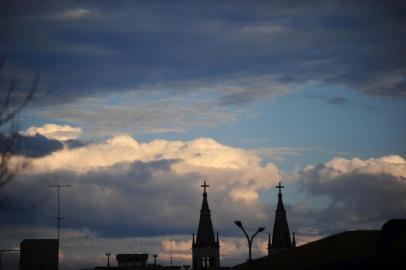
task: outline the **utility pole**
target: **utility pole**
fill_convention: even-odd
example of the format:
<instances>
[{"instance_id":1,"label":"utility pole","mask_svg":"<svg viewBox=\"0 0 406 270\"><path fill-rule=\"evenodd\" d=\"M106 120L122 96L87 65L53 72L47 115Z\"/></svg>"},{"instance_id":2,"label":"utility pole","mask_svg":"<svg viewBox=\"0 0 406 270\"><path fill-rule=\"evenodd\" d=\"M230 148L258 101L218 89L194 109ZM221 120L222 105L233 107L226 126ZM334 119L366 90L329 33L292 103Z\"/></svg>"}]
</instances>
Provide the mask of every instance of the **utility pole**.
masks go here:
<instances>
[{"instance_id":1,"label":"utility pole","mask_svg":"<svg viewBox=\"0 0 406 270\"><path fill-rule=\"evenodd\" d=\"M57 217L54 218L57 219L57 238L59 242L60 236L60 221L63 220L63 217L60 216L60 188L67 187L71 187L71 185L64 185L59 184L55 185L50 185L50 187L54 187L57 188L57 198L58 202Z\"/></svg>"},{"instance_id":2,"label":"utility pole","mask_svg":"<svg viewBox=\"0 0 406 270\"><path fill-rule=\"evenodd\" d=\"M173 239L170 239L170 265L172 266L173 257L172 256L172 245Z\"/></svg>"}]
</instances>

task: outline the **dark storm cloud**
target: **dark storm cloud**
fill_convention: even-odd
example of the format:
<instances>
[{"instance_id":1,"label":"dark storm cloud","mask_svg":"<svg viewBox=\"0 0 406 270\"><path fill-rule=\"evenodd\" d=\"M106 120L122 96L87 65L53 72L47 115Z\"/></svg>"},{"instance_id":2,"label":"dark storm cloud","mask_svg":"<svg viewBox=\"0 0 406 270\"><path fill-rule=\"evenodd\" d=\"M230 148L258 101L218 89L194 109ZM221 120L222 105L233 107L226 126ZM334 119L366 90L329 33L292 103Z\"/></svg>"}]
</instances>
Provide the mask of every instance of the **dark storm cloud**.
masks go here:
<instances>
[{"instance_id":1,"label":"dark storm cloud","mask_svg":"<svg viewBox=\"0 0 406 270\"><path fill-rule=\"evenodd\" d=\"M148 88L153 83L159 82L169 85L176 81L198 80L207 83L218 82L224 79L235 79L241 76L274 75L280 78L278 83L311 82L342 85L375 95L397 97L405 97L404 81L406 57L403 51L406 43L405 18L406 7L403 1L356 3L345 3L337 1L288 2L270 1L240 2L215 1L208 4L204 2L142 2L122 1L119 6L107 1L68 1L56 4L52 1L18 1L7 3L2 1L0 34L2 42L0 49L7 53L11 66L19 71L41 69L43 73L42 87L53 91L42 102L69 102L82 96ZM245 104L257 101L257 91L222 96L220 104Z\"/></svg>"},{"instance_id":2,"label":"dark storm cloud","mask_svg":"<svg viewBox=\"0 0 406 270\"><path fill-rule=\"evenodd\" d=\"M50 219L54 214L55 198L53 190L47 187L56 182L70 183L72 187L63 191L64 198L62 205L64 216L68 217L65 225L72 228L90 227L98 232L109 236L113 235L118 236L143 234L141 235L149 235L159 232L176 232L188 226L189 222L178 223L179 219L165 220L168 214L181 217L182 213L163 213L159 211L166 208L166 212L173 207L180 209L187 205L186 200L190 200L188 193L181 195L185 190L189 190L190 186L185 188L169 189L161 185L156 186L151 183L154 177L153 173L161 171L167 173L166 179L169 185L182 180L175 177L169 170L169 165L178 162L177 160L160 160L150 162L136 162L129 164L118 164L109 169L97 170L81 175L67 171L31 176L20 176L23 181L14 181L2 198L2 214L5 218L1 224L25 225L28 219L33 226L46 226L50 224ZM168 226L162 228L162 221ZM157 218L160 222L150 222ZM44 196L49 199L44 201Z\"/></svg>"},{"instance_id":3,"label":"dark storm cloud","mask_svg":"<svg viewBox=\"0 0 406 270\"><path fill-rule=\"evenodd\" d=\"M70 139L68 140L67 140L63 142L67 147L67 148L72 149L83 147L89 144L89 142L85 142L77 139Z\"/></svg>"},{"instance_id":4,"label":"dark storm cloud","mask_svg":"<svg viewBox=\"0 0 406 270\"><path fill-rule=\"evenodd\" d=\"M66 171L23 178L26 184L20 184L15 180L7 192L7 197L2 198L2 225L24 226L28 219L33 226L48 226L54 213L55 199L51 190L47 186L57 181L71 184L72 187L63 191L62 209L66 219L64 227L79 228L87 227L103 235L110 237L118 237L139 235L148 236L169 233L189 233L194 230L201 199L201 194L197 193L188 177L197 177L192 175L180 176L170 171L169 165L179 162L178 160L159 160L150 162L136 162L128 164L119 164L107 169L94 171L80 175ZM30 202L37 202L42 201L45 195L52 198L38 207L31 207ZM10 198L26 198L23 200ZM193 219L185 217L193 215Z\"/></svg>"},{"instance_id":5,"label":"dark storm cloud","mask_svg":"<svg viewBox=\"0 0 406 270\"><path fill-rule=\"evenodd\" d=\"M145 236L160 235L170 233L189 234L195 230L201 202L200 180L206 176L214 191L209 193L209 199L216 228L224 235L234 235L238 233L232 225L232 220L238 219L247 220L250 226L260 224L272 228L276 197L272 205L253 200L244 200L245 196L251 196L250 189L254 185L262 185L267 180L256 181L264 175L268 176L274 174L274 170L257 171L262 169L252 164L239 169L228 167L226 162L220 167L205 167L204 163L217 159L211 150L209 160L203 159L207 154L201 146L216 145L210 140L198 140L186 147L179 142L154 141L149 144L139 144L126 135L108 141L104 144L90 144L79 150L64 149L51 157L32 160L27 169L19 175L8 185L1 198L2 224L18 227L25 226L28 220L34 226L49 227L56 210L55 191L48 186L56 183L71 184L70 188L64 189L62 205L65 227L73 229L90 228L99 234L109 237ZM308 237L326 235L349 229L379 227L388 219L405 215L406 163L402 157L394 155L365 160L336 158L319 166L309 166L302 170L300 182L302 194L308 193L309 197L291 205L289 199L285 201L292 230ZM234 164L244 157L227 147L219 149L220 157L235 156ZM258 187L258 192L266 189L267 185ZM171 153L169 158L164 155L167 151ZM126 152L133 147L136 152ZM182 151L176 155L176 149ZM360 192L366 196L359 196Z\"/></svg>"},{"instance_id":6,"label":"dark storm cloud","mask_svg":"<svg viewBox=\"0 0 406 270\"><path fill-rule=\"evenodd\" d=\"M196 230L202 198L202 193L199 187L202 173L197 171L180 174L176 173L171 166L180 163L180 159L158 159L150 162L137 161L129 163L118 163L112 166L100 169L96 169L83 173L66 170L61 170L50 173L44 173L33 175L21 175L9 185L0 211L3 217L0 224L18 227L25 226L29 220L32 226L44 227L52 226L56 208L56 191L47 186L57 183L71 184L71 187L63 190L62 210L64 218L63 227L73 229L90 228L94 232L107 237L152 236L167 234L190 234ZM248 204L242 211L241 206L245 203L233 201L229 193L230 189L220 188L209 193L209 201L212 211L213 222L222 235L234 235L239 234L232 225L232 220L238 217L248 221L262 223L266 220L270 220L268 213L268 206L260 204ZM252 212L253 208L264 214L253 216ZM224 169L211 169L223 175ZM38 207L28 207L32 204ZM50 198L45 201L44 197Z\"/></svg>"},{"instance_id":7,"label":"dark storm cloud","mask_svg":"<svg viewBox=\"0 0 406 270\"><path fill-rule=\"evenodd\" d=\"M106 169L96 170L79 175L69 171L31 176L23 181L14 181L8 192L10 197L4 198L2 210L2 225L25 226L27 221L36 226L49 226L53 224L52 218L55 214L55 193L46 187L56 181L60 183L70 183L72 187L63 191L62 209L65 218L64 227L73 229L90 228L95 232L106 237L153 236L167 234L189 234L196 229L201 200L201 192L194 187L198 184L191 179L199 179L201 175L193 174L179 175L170 169L171 164L177 164L180 160L157 160L150 162L142 162L138 161L127 164L118 164ZM318 167L311 173L307 172L303 188L313 196L320 195L331 197L331 201L319 209L305 203L292 204L285 198L285 205L291 230L297 232L300 237L308 237L334 234L344 230L360 228L379 228L387 219L401 216L406 213L404 197L406 186L392 175L347 174L330 182L321 176L316 178ZM232 202L223 189L209 193L209 201L213 211L213 218L216 228L223 235L237 235L231 221L240 218L252 224L261 224L272 229L276 199L271 205L257 205L254 210L263 214L263 220L254 216L251 208L241 209L242 203ZM359 196L360 190L369 196ZM9 199L17 198L16 194L26 199Z\"/></svg>"},{"instance_id":8,"label":"dark storm cloud","mask_svg":"<svg viewBox=\"0 0 406 270\"><path fill-rule=\"evenodd\" d=\"M326 234L348 229L350 223L352 228L378 227L388 220L394 218L400 218L406 216L406 179L402 176L397 176L395 172L403 169L398 165L392 165L394 173L384 172L366 172L356 169L352 171L337 171L323 165L319 165L311 169L303 170L301 183L303 190L314 196L323 196L328 198L319 210L315 209L296 209L296 216L307 215L307 221L313 220L313 227L318 228ZM339 174L334 176L334 171ZM401 168L396 170L396 166ZM369 165L371 168L375 165Z\"/></svg>"},{"instance_id":9,"label":"dark storm cloud","mask_svg":"<svg viewBox=\"0 0 406 270\"><path fill-rule=\"evenodd\" d=\"M44 136L37 134L34 136L26 136L18 134L14 134L12 138L0 133L0 153L6 150L8 151L12 149L13 153L18 155L22 155L28 157L39 157L47 155L55 151L63 149L63 143L57 140L49 139ZM15 145L12 147L8 146Z\"/></svg>"},{"instance_id":10,"label":"dark storm cloud","mask_svg":"<svg viewBox=\"0 0 406 270\"><path fill-rule=\"evenodd\" d=\"M147 163L139 161L135 162L132 163L129 169L128 174L133 176L133 178L137 179L140 181L147 181L152 178L152 174L155 170L162 171L169 171L171 165L176 163L180 161L181 160L170 160L162 159L160 160L152 161Z\"/></svg>"}]
</instances>

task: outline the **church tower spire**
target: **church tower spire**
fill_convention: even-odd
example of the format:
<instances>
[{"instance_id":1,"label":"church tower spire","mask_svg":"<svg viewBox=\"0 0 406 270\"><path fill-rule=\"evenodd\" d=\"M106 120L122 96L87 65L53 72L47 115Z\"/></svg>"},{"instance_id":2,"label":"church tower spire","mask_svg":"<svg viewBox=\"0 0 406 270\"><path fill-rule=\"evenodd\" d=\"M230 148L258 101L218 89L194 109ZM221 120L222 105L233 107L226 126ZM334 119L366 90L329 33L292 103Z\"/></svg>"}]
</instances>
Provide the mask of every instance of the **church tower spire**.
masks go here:
<instances>
[{"instance_id":1,"label":"church tower spire","mask_svg":"<svg viewBox=\"0 0 406 270\"><path fill-rule=\"evenodd\" d=\"M272 241L272 246L268 251L268 255L275 251L284 249L289 248L292 246L288 224L286 216L286 212L284 206L282 198L282 194L281 189L285 187L280 183L275 187L279 189L278 196L278 200L273 230Z\"/></svg>"},{"instance_id":2,"label":"church tower spire","mask_svg":"<svg viewBox=\"0 0 406 270\"><path fill-rule=\"evenodd\" d=\"M271 239L271 235L269 233L268 236L268 245L267 250L268 248L268 254L269 254L271 249L272 249Z\"/></svg>"},{"instance_id":3,"label":"church tower spire","mask_svg":"<svg viewBox=\"0 0 406 270\"><path fill-rule=\"evenodd\" d=\"M211 219L211 216L207 198L206 188L210 186L205 183L200 186L204 188L202 205L200 212L200 217L197 235L195 240L192 245L193 255L193 269L204 269L217 268L220 264L219 247L218 233L217 236L217 242L216 240Z\"/></svg>"}]
</instances>

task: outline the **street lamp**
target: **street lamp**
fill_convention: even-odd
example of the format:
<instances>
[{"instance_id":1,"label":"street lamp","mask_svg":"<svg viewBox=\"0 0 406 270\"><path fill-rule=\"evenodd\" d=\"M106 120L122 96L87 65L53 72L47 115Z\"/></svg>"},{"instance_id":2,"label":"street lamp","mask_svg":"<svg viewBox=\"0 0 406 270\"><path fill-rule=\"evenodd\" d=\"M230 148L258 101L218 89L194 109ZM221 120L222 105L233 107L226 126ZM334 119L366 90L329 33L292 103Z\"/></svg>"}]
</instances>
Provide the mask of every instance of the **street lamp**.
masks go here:
<instances>
[{"instance_id":1,"label":"street lamp","mask_svg":"<svg viewBox=\"0 0 406 270\"><path fill-rule=\"evenodd\" d=\"M111 255L111 252L106 252L107 260L107 268L110 268L110 264L109 259Z\"/></svg>"},{"instance_id":2,"label":"street lamp","mask_svg":"<svg viewBox=\"0 0 406 270\"><path fill-rule=\"evenodd\" d=\"M255 236L259 233L264 231L266 229L263 227L259 227L255 233L250 237L248 235L243 226L241 221L235 221L235 224L242 230L246 237L248 241L249 252L249 256L248 261L250 261L252 260L251 256L252 242Z\"/></svg>"},{"instance_id":3,"label":"street lamp","mask_svg":"<svg viewBox=\"0 0 406 270\"><path fill-rule=\"evenodd\" d=\"M153 253L154 262L154 266L157 266L156 260L157 260L158 255L156 252L154 255Z\"/></svg>"}]
</instances>

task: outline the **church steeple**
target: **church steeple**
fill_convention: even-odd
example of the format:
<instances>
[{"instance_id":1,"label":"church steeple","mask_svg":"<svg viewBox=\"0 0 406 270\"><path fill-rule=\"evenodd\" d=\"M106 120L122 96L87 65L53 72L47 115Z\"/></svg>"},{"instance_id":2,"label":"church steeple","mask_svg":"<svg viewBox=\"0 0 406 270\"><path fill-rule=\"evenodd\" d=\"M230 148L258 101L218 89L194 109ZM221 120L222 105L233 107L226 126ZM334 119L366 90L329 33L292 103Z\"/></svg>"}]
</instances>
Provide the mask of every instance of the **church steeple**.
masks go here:
<instances>
[{"instance_id":1,"label":"church steeple","mask_svg":"<svg viewBox=\"0 0 406 270\"><path fill-rule=\"evenodd\" d=\"M217 268L220 266L219 243L218 232L216 240L211 219L210 208L209 210L206 188L210 186L205 183L200 186L204 188L202 205L200 212L200 217L197 235L195 240L193 235L192 249L193 251L193 269Z\"/></svg>"},{"instance_id":2,"label":"church steeple","mask_svg":"<svg viewBox=\"0 0 406 270\"><path fill-rule=\"evenodd\" d=\"M272 247L268 251L268 255L273 251L289 248L292 246L288 224L286 216L286 212L284 206L282 198L282 194L281 189L285 187L280 183L275 187L279 189L278 196L278 200L275 218L275 221L273 229L272 242Z\"/></svg>"},{"instance_id":3,"label":"church steeple","mask_svg":"<svg viewBox=\"0 0 406 270\"><path fill-rule=\"evenodd\" d=\"M210 187L206 183L205 181L204 184L200 186L204 188L203 199L201 208L200 213L200 217L197 235L195 246L207 247L215 247L216 245L215 236L211 219L211 216L209 207L207 199L206 187Z\"/></svg>"}]
</instances>

